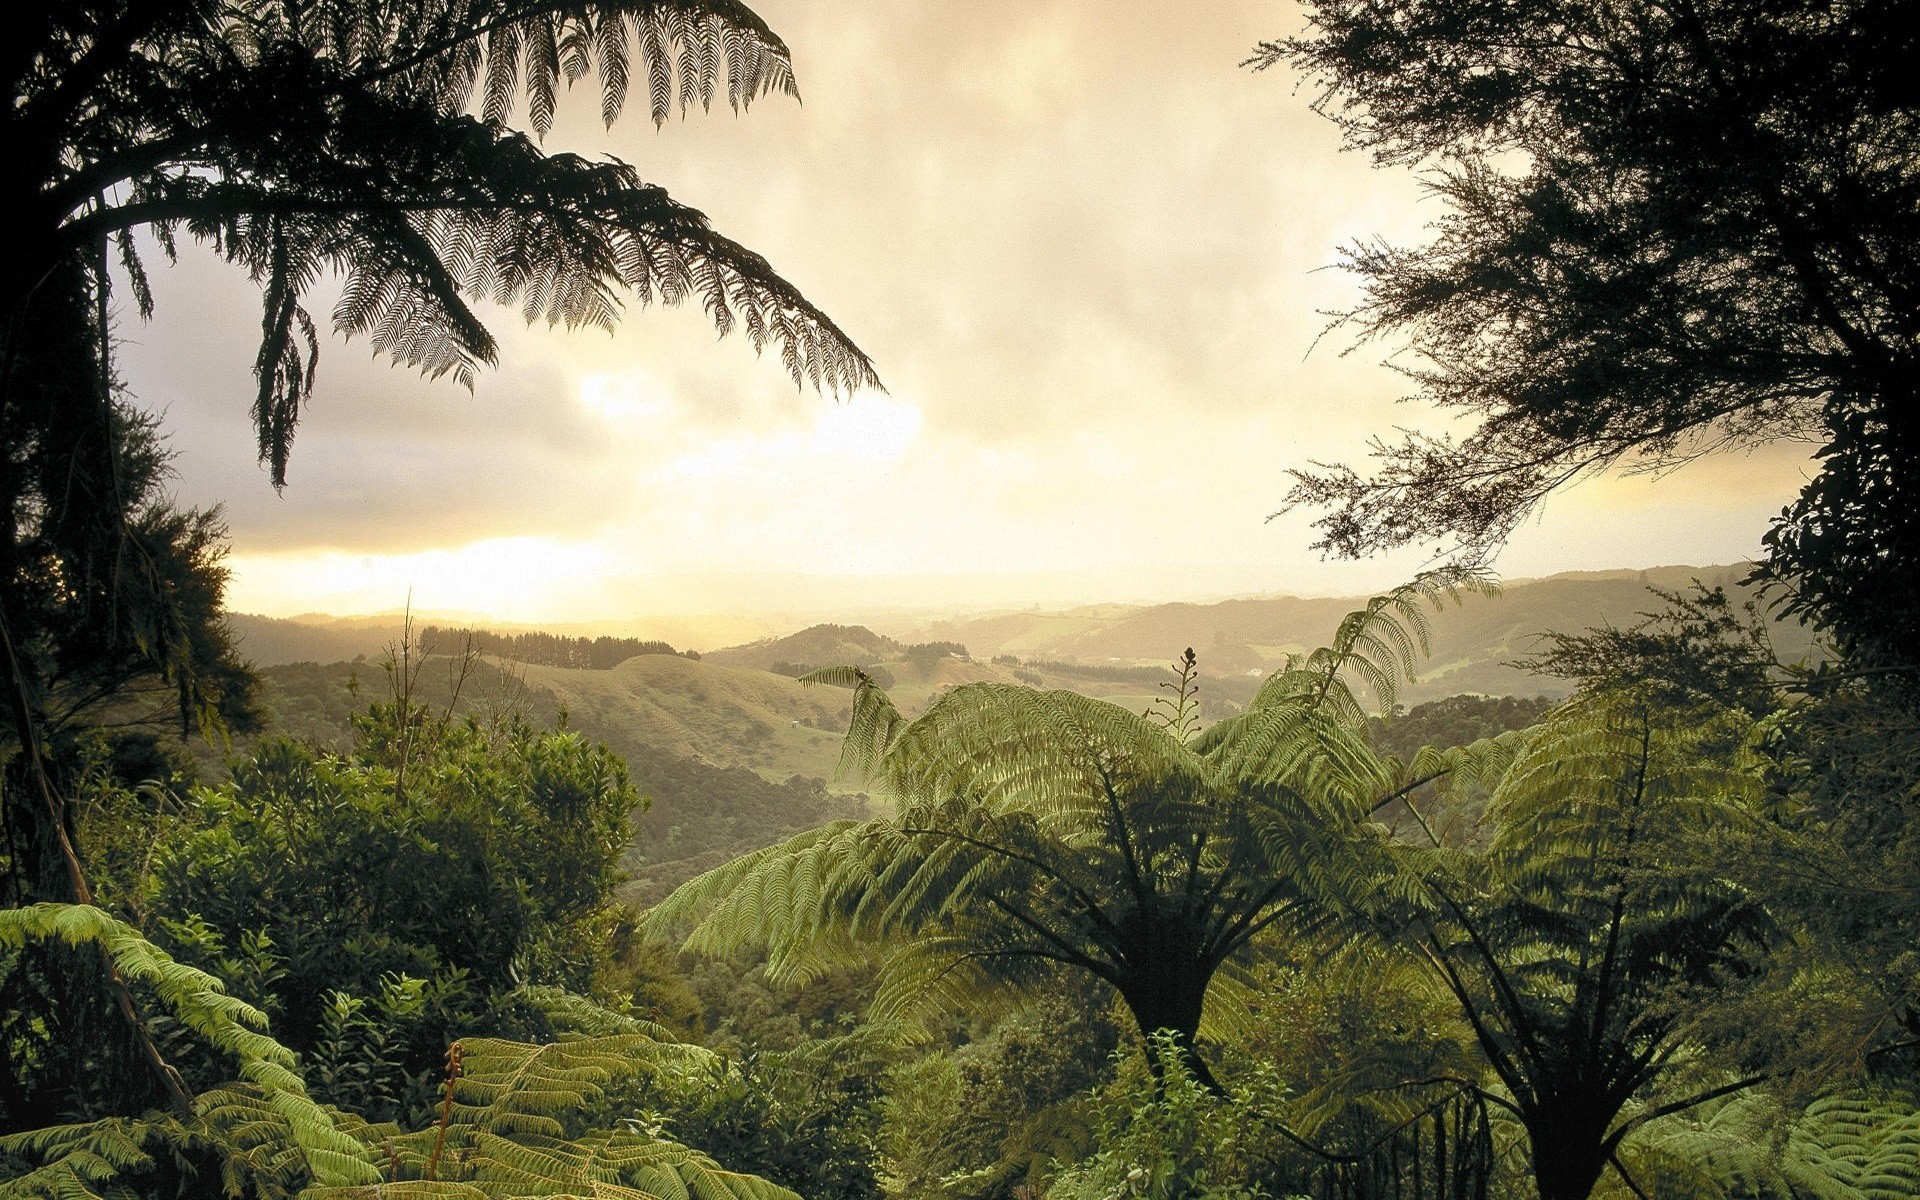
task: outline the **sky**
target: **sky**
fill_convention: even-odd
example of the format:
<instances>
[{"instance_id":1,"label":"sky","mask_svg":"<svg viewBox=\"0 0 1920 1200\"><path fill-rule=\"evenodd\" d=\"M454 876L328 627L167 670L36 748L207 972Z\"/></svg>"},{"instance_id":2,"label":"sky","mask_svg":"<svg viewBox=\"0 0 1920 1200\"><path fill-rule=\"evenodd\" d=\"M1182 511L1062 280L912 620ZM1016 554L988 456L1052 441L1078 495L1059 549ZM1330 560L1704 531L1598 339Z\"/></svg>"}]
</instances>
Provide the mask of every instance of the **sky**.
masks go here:
<instances>
[{"instance_id":1,"label":"sky","mask_svg":"<svg viewBox=\"0 0 1920 1200\"><path fill-rule=\"evenodd\" d=\"M837 612L1203 599L1249 593L1352 594L1393 585L1427 564L1416 551L1354 563L1321 559L1305 512L1278 516L1290 466L1363 459L1369 439L1401 427L1446 430L1450 417L1401 401L1405 381L1384 363L1396 347L1322 335L1326 316L1358 296L1338 249L1366 237L1416 244L1438 212L1416 177L1347 152L1293 77L1239 67L1257 41L1294 32L1299 14L1288 2L1101 0L763 1L754 7L791 46L803 102L777 96L653 128L641 106L607 131L590 89L566 95L548 149L617 156L769 260L871 355L887 389L837 399L795 389L774 357L758 360L743 338L718 340L699 312L631 306L617 331L531 329L505 309L482 312L501 342L500 364L469 392L376 360L364 342L328 341L282 493L269 487L248 417L259 325L257 290L238 272L195 251L156 273L157 318L121 317L121 369L137 399L165 413L185 503L224 505L231 536L229 607L273 615L421 610L517 621L635 623L646 615L742 611ZM1758 554L1760 533L1806 477L1804 447L1705 460L1667 477L1590 480L1555 497L1495 564L1510 579L1570 570L1732 562Z\"/></svg>"}]
</instances>

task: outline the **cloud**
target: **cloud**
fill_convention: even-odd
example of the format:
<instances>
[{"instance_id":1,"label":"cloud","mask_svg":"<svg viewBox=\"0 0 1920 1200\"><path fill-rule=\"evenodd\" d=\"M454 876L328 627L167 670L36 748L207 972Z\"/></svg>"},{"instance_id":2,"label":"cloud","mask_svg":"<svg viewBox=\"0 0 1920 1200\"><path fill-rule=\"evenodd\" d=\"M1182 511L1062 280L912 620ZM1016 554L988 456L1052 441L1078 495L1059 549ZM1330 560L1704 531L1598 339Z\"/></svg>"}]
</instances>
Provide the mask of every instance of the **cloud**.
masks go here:
<instances>
[{"instance_id":1,"label":"cloud","mask_svg":"<svg viewBox=\"0 0 1920 1200\"><path fill-rule=\"evenodd\" d=\"M471 609L536 603L536 575L570 606L629 603L634 579L660 574L807 571L872 575L1121 570L1152 588L1273 586L1320 593L1391 582L1418 566L1417 556L1329 567L1308 552L1305 514L1267 522L1286 490L1285 468L1314 459L1356 459L1394 423L1438 427L1434 415L1396 404L1405 382L1338 333L1316 347L1329 311L1355 302L1353 278L1331 269L1340 245L1373 235L1416 241L1435 212L1412 177L1338 151L1338 133L1280 71L1255 76L1236 64L1298 14L1249 0L1183 6L1134 0L981 0L963 5L772 0L756 7L793 48L806 103L770 96L738 118L723 111L654 130L638 112L607 133L590 95L569 96L548 148L618 155L772 262L873 355L890 390L840 401L798 390L740 337L719 341L698 310L633 309L614 334L525 328L513 312L489 311L503 364L468 393L374 361L363 344L328 343L283 495L266 486L247 421L259 299L246 280L203 254L156 273L161 317L150 327L127 322L123 365L136 394L168 412L186 500L228 504L243 603L321 595L360 596L429 579L472 592L435 603ZM1799 482L1793 464L1769 459L1700 487L1591 484L1523 533L1512 558L1529 570L1612 565L1646 554L1726 558L1756 549L1760 526ZM1687 533L1636 542L1650 527Z\"/></svg>"}]
</instances>

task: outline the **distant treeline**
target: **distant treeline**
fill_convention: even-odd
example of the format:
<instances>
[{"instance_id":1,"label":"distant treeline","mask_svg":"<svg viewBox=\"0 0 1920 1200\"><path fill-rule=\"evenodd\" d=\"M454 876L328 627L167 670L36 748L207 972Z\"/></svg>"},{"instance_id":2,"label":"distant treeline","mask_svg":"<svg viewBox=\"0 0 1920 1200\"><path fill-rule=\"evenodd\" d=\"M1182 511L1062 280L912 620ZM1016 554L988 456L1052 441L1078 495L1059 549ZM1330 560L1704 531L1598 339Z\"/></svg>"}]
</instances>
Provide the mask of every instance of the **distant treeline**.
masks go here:
<instances>
[{"instance_id":1,"label":"distant treeline","mask_svg":"<svg viewBox=\"0 0 1920 1200\"><path fill-rule=\"evenodd\" d=\"M1077 678L1110 682L1152 684L1178 679L1173 670L1163 667L1102 665L1049 660L1026 660L1022 665L1034 669Z\"/></svg>"},{"instance_id":2,"label":"distant treeline","mask_svg":"<svg viewBox=\"0 0 1920 1200\"><path fill-rule=\"evenodd\" d=\"M422 632L422 642L437 652L450 652L466 645L480 653L536 665L583 669L607 670L628 659L642 655L682 655L673 646L661 641L611 637L573 638L539 632L504 634L484 630L429 626ZM697 660L700 654L689 649L682 656Z\"/></svg>"}]
</instances>

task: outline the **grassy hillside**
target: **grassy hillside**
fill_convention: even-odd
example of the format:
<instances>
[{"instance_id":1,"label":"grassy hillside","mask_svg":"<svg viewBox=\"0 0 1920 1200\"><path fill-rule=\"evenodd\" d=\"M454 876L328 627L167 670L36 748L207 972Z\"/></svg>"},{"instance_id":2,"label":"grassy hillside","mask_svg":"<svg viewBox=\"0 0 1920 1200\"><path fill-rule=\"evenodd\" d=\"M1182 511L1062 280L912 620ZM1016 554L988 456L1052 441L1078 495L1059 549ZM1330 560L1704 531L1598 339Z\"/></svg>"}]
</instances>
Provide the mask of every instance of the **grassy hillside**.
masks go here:
<instances>
[{"instance_id":1,"label":"grassy hillside","mask_svg":"<svg viewBox=\"0 0 1920 1200\"><path fill-rule=\"evenodd\" d=\"M819 624L788 635L708 652L702 658L720 665L766 671L783 664L807 668L847 664L865 666L904 656L906 647L861 625Z\"/></svg>"},{"instance_id":2,"label":"grassy hillside","mask_svg":"<svg viewBox=\"0 0 1920 1200\"><path fill-rule=\"evenodd\" d=\"M792 679L770 673L669 656L651 655L630 659L607 671L531 666L520 667L528 684L553 694L565 706L574 724L624 755L658 750L712 765L746 767L775 782L793 775L831 779L839 752L840 736L850 715L850 694L836 689L804 686Z\"/></svg>"}]
</instances>

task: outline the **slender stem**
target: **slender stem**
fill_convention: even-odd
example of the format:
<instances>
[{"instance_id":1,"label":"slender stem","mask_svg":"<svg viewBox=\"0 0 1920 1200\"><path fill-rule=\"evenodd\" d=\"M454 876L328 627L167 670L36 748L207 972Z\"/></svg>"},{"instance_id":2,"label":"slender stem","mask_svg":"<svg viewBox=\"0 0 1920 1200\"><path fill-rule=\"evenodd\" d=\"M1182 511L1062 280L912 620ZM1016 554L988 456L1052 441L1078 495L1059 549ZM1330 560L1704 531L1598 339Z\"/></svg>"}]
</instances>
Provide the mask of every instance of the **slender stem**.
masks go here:
<instances>
[{"instance_id":1,"label":"slender stem","mask_svg":"<svg viewBox=\"0 0 1920 1200\"><path fill-rule=\"evenodd\" d=\"M460 1077L463 1051L462 1043L456 1041L451 1043L446 1055L446 1073L443 1091L443 1098L434 1147L426 1167L425 1180L429 1182L435 1181L437 1169L445 1144L454 1098L455 1081Z\"/></svg>"},{"instance_id":2,"label":"slender stem","mask_svg":"<svg viewBox=\"0 0 1920 1200\"><path fill-rule=\"evenodd\" d=\"M0 608L0 640L14 693L13 702L16 730L33 782L46 807L53 837L65 867L74 904L93 906L94 900L82 863L66 829L67 805L54 786L40 751L39 733L34 724L25 675L4 611ZM179 1072L163 1058L142 1018L126 978L104 944L97 947L101 965L117 1008L133 1035L142 1055L177 1110L189 1118L194 1112L193 1097Z\"/></svg>"}]
</instances>

